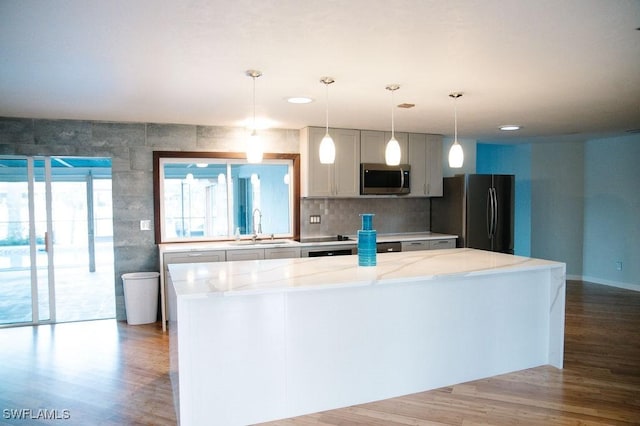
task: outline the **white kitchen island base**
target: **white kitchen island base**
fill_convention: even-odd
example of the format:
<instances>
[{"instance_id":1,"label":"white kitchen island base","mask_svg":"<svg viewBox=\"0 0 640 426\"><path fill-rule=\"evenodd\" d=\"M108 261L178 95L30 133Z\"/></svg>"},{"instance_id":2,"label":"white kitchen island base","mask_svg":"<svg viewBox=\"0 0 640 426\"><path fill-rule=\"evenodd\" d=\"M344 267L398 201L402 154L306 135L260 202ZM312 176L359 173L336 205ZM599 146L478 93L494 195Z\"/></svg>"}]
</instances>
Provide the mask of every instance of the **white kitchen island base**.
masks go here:
<instances>
[{"instance_id":1,"label":"white kitchen island base","mask_svg":"<svg viewBox=\"0 0 640 426\"><path fill-rule=\"evenodd\" d=\"M170 265L170 334L174 392L179 395L178 414L181 425L248 424L289 417L413 393L546 364L562 368L563 350L565 275L565 264L468 249L379 254L377 267L359 268L356 256L217 263Z\"/></svg>"}]
</instances>

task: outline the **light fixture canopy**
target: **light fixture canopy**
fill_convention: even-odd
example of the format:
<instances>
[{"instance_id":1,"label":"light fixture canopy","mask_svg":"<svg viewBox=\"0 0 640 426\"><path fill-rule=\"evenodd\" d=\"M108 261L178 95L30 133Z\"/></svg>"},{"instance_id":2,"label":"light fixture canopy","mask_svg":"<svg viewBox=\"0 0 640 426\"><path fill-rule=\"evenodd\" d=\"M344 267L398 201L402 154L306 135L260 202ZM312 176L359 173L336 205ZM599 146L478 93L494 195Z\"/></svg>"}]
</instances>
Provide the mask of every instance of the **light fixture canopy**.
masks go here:
<instances>
[{"instance_id":1,"label":"light fixture canopy","mask_svg":"<svg viewBox=\"0 0 640 426\"><path fill-rule=\"evenodd\" d=\"M464 161L464 153L462 147L459 143L457 137L457 107L456 103L458 98L464 94L461 92L453 92L448 95L454 99L454 141L450 149L448 158L449 162L449 167L454 168L462 168Z\"/></svg>"},{"instance_id":2,"label":"light fixture canopy","mask_svg":"<svg viewBox=\"0 0 640 426\"><path fill-rule=\"evenodd\" d=\"M393 93L401 87L396 84L391 84L386 86L387 90L391 91L391 137L386 146L385 151L385 161L387 165L394 166L400 164L401 155L401 151L400 146L398 142L395 137L394 108L395 108L394 101Z\"/></svg>"},{"instance_id":3,"label":"light fixture canopy","mask_svg":"<svg viewBox=\"0 0 640 426\"><path fill-rule=\"evenodd\" d=\"M246 142L246 155L248 163L261 163L263 158L263 149L262 142L256 132L256 120L255 116L256 106L255 95L256 91L255 89L256 85L255 83L256 79L262 75L262 72L257 70L247 70L246 75L252 78L253 82L253 127L250 135Z\"/></svg>"},{"instance_id":4,"label":"light fixture canopy","mask_svg":"<svg viewBox=\"0 0 640 426\"><path fill-rule=\"evenodd\" d=\"M326 94L326 131L325 135L321 141L319 148L319 155L320 163L325 164L333 164L335 161L335 144L333 140L328 131L329 125L329 110L328 89L329 85L336 81L331 77L322 77L320 80L321 83L325 84Z\"/></svg>"}]
</instances>

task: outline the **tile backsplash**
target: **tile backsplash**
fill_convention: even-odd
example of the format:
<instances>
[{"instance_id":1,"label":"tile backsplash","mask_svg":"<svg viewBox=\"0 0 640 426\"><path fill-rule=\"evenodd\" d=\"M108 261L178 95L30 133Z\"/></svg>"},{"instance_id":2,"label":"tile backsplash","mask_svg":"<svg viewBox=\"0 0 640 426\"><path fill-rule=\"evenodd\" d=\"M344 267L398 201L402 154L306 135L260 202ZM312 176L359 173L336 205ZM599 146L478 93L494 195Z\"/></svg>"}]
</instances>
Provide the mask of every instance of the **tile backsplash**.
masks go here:
<instances>
[{"instance_id":1,"label":"tile backsplash","mask_svg":"<svg viewBox=\"0 0 640 426\"><path fill-rule=\"evenodd\" d=\"M361 228L360 213L374 213L373 226L378 233L423 232L430 230L430 198L423 198L396 197L392 198L301 198L301 237L323 236L340 234L353 235ZM313 214L320 216L320 224L310 224L310 218Z\"/></svg>"}]
</instances>

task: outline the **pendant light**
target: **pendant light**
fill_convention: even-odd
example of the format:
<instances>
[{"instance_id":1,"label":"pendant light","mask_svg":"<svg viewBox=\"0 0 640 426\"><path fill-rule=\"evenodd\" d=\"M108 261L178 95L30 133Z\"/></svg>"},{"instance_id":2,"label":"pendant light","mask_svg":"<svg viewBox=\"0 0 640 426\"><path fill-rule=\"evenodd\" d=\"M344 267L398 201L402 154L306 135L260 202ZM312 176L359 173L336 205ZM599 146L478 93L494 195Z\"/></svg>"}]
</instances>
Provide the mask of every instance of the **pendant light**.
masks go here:
<instances>
[{"instance_id":1,"label":"pendant light","mask_svg":"<svg viewBox=\"0 0 640 426\"><path fill-rule=\"evenodd\" d=\"M460 92L454 92L448 95L454 99L454 141L450 149L449 154L449 167L454 168L462 168L464 160L464 155L462 147L459 143L457 137L457 107L456 103L457 99L464 94Z\"/></svg>"},{"instance_id":2,"label":"pendant light","mask_svg":"<svg viewBox=\"0 0 640 426\"><path fill-rule=\"evenodd\" d=\"M246 143L246 155L248 163L261 163L263 158L263 149L262 142L256 132L256 122L255 113L256 109L255 92L255 80L263 74L257 70L247 70L245 74L253 79L253 120L252 131Z\"/></svg>"},{"instance_id":3,"label":"pendant light","mask_svg":"<svg viewBox=\"0 0 640 426\"><path fill-rule=\"evenodd\" d=\"M334 78L328 77L324 77L319 81L325 84L326 90L326 131L325 135L322 140L319 147L319 155L320 163L325 164L333 164L335 160L335 145L333 140L328 131L329 125L329 112L328 89L329 85L335 82Z\"/></svg>"},{"instance_id":4,"label":"pendant light","mask_svg":"<svg viewBox=\"0 0 640 426\"><path fill-rule=\"evenodd\" d=\"M385 161L387 165L394 166L400 164L401 155L401 151L400 146L398 142L395 138L394 127L394 98L393 93L401 87L396 84L393 84L386 86L387 90L391 91L391 137L386 146L385 153Z\"/></svg>"}]
</instances>

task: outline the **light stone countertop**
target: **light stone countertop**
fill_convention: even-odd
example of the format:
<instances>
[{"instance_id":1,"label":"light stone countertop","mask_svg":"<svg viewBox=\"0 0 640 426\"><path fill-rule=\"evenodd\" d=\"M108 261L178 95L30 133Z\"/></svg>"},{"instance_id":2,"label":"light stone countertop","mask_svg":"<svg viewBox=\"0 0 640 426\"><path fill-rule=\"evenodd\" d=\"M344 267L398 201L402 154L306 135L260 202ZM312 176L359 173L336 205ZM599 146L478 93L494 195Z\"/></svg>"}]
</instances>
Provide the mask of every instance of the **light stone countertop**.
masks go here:
<instances>
[{"instance_id":1,"label":"light stone countertop","mask_svg":"<svg viewBox=\"0 0 640 426\"><path fill-rule=\"evenodd\" d=\"M382 253L377 255L377 267L358 267L358 255L346 256L242 261L180 264L170 264L169 269L177 296L190 298L246 295L269 292L316 290L327 288L393 284L453 277L498 274L537 269L564 268L563 263L466 248L458 249L432 250L406 252Z\"/></svg>"},{"instance_id":2,"label":"light stone countertop","mask_svg":"<svg viewBox=\"0 0 640 426\"><path fill-rule=\"evenodd\" d=\"M294 246L301 247L307 247L345 245L352 245L357 244L357 235L348 235L350 240L340 241L310 242L302 243L294 240L286 239L274 239L276 240L265 239L255 243L250 240L233 241L173 243L164 243L160 245L162 252L176 252L210 250L230 250L260 248L274 248ZM417 232L413 233L401 233L377 234L377 242L414 241L449 239L457 238L456 235L445 234L426 232Z\"/></svg>"}]
</instances>

